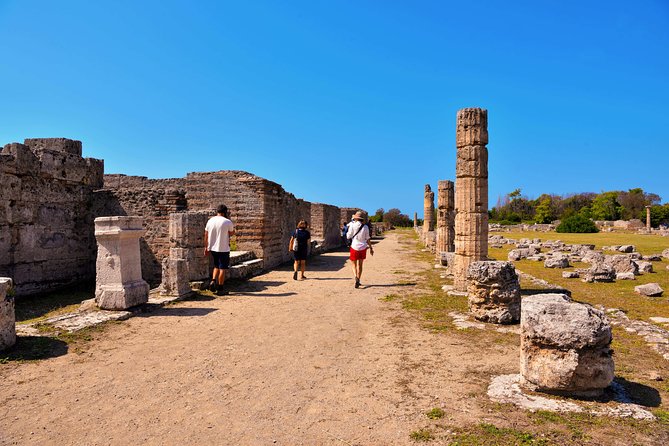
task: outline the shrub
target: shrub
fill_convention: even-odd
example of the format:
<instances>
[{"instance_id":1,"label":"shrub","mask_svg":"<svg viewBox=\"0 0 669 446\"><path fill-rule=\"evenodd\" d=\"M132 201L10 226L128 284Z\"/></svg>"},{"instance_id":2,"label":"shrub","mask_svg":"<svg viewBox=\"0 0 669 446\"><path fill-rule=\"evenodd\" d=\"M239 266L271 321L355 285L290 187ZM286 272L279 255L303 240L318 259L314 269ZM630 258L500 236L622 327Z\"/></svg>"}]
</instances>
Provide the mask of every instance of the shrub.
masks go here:
<instances>
[{"instance_id":1,"label":"shrub","mask_svg":"<svg viewBox=\"0 0 669 446\"><path fill-rule=\"evenodd\" d=\"M576 214L566 218L556 227L556 232L561 233L595 233L599 231L594 223L589 219L584 216Z\"/></svg>"}]
</instances>

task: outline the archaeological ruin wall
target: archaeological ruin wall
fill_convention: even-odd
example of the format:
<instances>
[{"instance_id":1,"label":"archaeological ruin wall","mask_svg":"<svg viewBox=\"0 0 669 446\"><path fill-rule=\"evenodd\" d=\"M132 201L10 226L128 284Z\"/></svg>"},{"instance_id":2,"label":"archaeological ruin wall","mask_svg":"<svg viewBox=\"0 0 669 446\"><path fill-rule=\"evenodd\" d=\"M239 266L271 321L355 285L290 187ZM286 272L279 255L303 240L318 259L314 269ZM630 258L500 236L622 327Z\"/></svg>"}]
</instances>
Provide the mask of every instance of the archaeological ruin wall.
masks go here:
<instances>
[{"instance_id":1,"label":"archaeological ruin wall","mask_svg":"<svg viewBox=\"0 0 669 446\"><path fill-rule=\"evenodd\" d=\"M324 249L330 249L335 248L341 245L340 224L340 209L336 206L319 203L311 203L311 218L310 225L312 238L322 240Z\"/></svg>"},{"instance_id":2,"label":"archaeological ruin wall","mask_svg":"<svg viewBox=\"0 0 669 446\"><path fill-rule=\"evenodd\" d=\"M96 245L92 212L94 191L103 185L103 161L91 158L82 158L82 142L63 138L25 139L24 144L14 143L5 145L0 154L0 276L11 277L14 281L17 294L31 294L82 281L94 278Z\"/></svg>"}]
</instances>

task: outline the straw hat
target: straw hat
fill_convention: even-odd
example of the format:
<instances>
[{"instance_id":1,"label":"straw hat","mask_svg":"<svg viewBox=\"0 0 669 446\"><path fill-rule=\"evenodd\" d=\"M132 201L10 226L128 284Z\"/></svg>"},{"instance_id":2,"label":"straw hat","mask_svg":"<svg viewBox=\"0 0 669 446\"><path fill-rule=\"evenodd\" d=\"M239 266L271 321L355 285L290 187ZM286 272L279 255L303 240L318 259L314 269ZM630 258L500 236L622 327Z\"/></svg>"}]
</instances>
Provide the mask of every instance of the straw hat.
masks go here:
<instances>
[{"instance_id":1,"label":"straw hat","mask_svg":"<svg viewBox=\"0 0 669 446\"><path fill-rule=\"evenodd\" d=\"M361 220L361 221L365 219L365 215L361 211L357 211L352 217L352 218L357 220Z\"/></svg>"}]
</instances>

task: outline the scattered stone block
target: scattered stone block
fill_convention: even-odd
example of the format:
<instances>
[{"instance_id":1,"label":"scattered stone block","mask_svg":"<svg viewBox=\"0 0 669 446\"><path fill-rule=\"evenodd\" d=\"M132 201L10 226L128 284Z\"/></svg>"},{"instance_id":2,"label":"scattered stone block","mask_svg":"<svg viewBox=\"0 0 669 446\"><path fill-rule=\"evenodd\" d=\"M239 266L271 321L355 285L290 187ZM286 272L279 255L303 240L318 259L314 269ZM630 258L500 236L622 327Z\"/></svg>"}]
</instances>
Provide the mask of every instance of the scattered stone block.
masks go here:
<instances>
[{"instance_id":1,"label":"scattered stone block","mask_svg":"<svg viewBox=\"0 0 669 446\"><path fill-rule=\"evenodd\" d=\"M190 295L192 292L188 278L188 267L186 259L174 259L170 257L163 259L163 277L160 294L165 295L183 297Z\"/></svg>"},{"instance_id":2,"label":"scattered stone block","mask_svg":"<svg viewBox=\"0 0 669 446\"><path fill-rule=\"evenodd\" d=\"M641 260L653 262L660 261L662 260L662 258L661 254L652 254L650 255L642 256Z\"/></svg>"},{"instance_id":3,"label":"scattered stone block","mask_svg":"<svg viewBox=\"0 0 669 446\"><path fill-rule=\"evenodd\" d=\"M597 395L610 385L614 377L614 363L610 346L612 338L611 328L608 320L603 312L589 305L573 302L565 294L539 294L523 299L521 318L521 353L520 366L523 382L541 391L552 393L580 396L592 396Z\"/></svg>"},{"instance_id":4,"label":"scattered stone block","mask_svg":"<svg viewBox=\"0 0 669 446\"><path fill-rule=\"evenodd\" d=\"M616 273L631 272L638 276L639 273L637 264L633 261L629 255L606 255L603 263L610 265L614 269Z\"/></svg>"},{"instance_id":5,"label":"scattered stone block","mask_svg":"<svg viewBox=\"0 0 669 446\"><path fill-rule=\"evenodd\" d=\"M640 261L634 261L637 265L638 269L639 272L644 273L652 273L653 271L653 266L651 262L638 260Z\"/></svg>"},{"instance_id":6,"label":"scattered stone block","mask_svg":"<svg viewBox=\"0 0 669 446\"><path fill-rule=\"evenodd\" d=\"M650 297L661 297L663 293L663 290L658 283L649 283L644 285L635 286L634 291L639 294Z\"/></svg>"},{"instance_id":7,"label":"scattered stone block","mask_svg":"<svg viewBox=\"0 0 669 446\"><path fill-rule=\"evenodd\" d=\"M612 266L602 262L603 263L596 263L589 268L586 272L583 277L583 281L588 283L599 282L614 282L616 275L616 273Z\"/></svg>"},{"instance_id":8,"label":"scattered stone block","mask_svg":"<svg viewBox=\"0 0 669 446\"><path fill-rule=\"evenodd\" d=\"M14 298L11 292L13 285L12 279L8 278L0 277L0 352L13 346L16 342L15 315L15 303Z\"/></svg>"},{"instance_id":9,"label":"scattered stone block","mask_svg":"<svg viewBox=\"0 0 669 446\"><path fill-rule=\"evenodd\" d=\"M518 261L527 258L530 254L529 248L521 248L519 249L514 249L510 251L509 252L507 256L508 260L511 261Z\"/></svg>"},{"instance_id":10,"label":"scattered stone block","mask_svg":"<svg viewBox=\"0 0 669 446\"><path fill-rule=\"evenodd\" d=\"M620 245L617 250L620 252L627 253L631 253L635 251L636 251L636 249L634 245Z\"/></svg>"},{"instance_id":11,"label":"scattered stone block","mask_svg":"<svg viewBox=\"0 0 669 446\"><path fill-rule=\"evenodd\" d=\"M568 256L560 255L555 255L546 259L544 263L544 267L549 268L566 268L570 267L569 260Z\"/></svg>"},{"instance_id":12,"label":"scattered stone block","mask_svg":"<svg viewBox=\"0 0 669 446\"><path fill-rule=\"evenodd\" d=\"M616 273L616 280L635 280L636 278L636 276L631 272L622 272L620 273Z\"/></svg>"},{"instance_id":13,"label":"scattered stone block","mask_svg":"<svg viewBox=\"0 0 669 446\"><path fill-rule=\"evenodd\" d=\"M585 263L595 264L596 263L602 263L604 260L604 254L598 251L590 251L585 254L582 257L581 261Z\"/></svg>"},{"instance_id":14,"label":"scattered stone block","mask_svg":"<svg viewBox=\"0 0 669 446\"><path fill-rule=\"evenodd\" d=\"M469 309L476 319L481 321L499 324L507 324L516 323L520 317L520 307L521 303L519 278L512 263L500 261L478 261L470 264L467 275L469 296L468 297Z\"/></svg>"},{"instance_id":15,"label":"scattered stone block","mask_svg":"<svg viewBox=\"0 0 669 446\"><path fill-rule=\"evenodd\" d=\"M98 242L98 252L96 266L96 302L100 308L110 310L124 310L148 301L149 285L142 279L139 240L144 233L141 217L131 216L115 216L95 218L95 235Z\"/></svg>"},{"instance_id":16,"label":"scattered stone block","mask_svg":"<svg viewBox=\"0 0 669 446\"><path fill-rule=\"evenodd\" d=\"M562 272L562 277L565 278L579 278L580 276L579 272L575 271L564 271L566 272Z\"/></svg>"},{"instance_id":17,"label":"scattered stone block","mask_svg":"<svg viewBox=\"0 0 669 446\"><path fill-rule=\"evenodd\" d=\"M661 257L665 257L664 258L669 260L669 248L668 248L664 250L663 250L661 255L663 256Z\"/></svg>"}]
</instances>

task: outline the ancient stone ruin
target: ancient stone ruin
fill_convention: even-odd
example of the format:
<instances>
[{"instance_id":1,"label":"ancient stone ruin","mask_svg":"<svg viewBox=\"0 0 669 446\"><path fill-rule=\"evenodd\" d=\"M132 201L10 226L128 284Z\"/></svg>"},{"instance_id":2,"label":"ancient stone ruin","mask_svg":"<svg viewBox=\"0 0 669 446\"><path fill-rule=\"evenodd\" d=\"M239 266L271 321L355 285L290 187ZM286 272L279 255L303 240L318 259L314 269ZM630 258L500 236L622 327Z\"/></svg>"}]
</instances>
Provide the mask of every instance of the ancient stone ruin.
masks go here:
<instances>
[{"instance_id":1,"label":"ancient stone ruin","mask_svg":"<svg viewBox=\"0 0 669 446\"><path fill-rule=\"evenodd\" d=\"M426 183L424 193L424 220L422 230L422 239L426 246L430 247L433 243L434 233L434 195L429 184Z\"/></svg>"},{"instance_id":2,"label":"ancient stone ruin","mask_svg":"<svg viewBox=\"0 0 669 446\"><path fill-rule=\"evenodd\" d=\"M441 252L454 252L455 230L454 226L455 222L454 199L454 182L446 180L442 180L438 182L437 206L438 206L437 215L436 244L436 253L438 258L441 258Z\"/></svg>"},{"instance_id":3,"label":"ancient stone ruin","mask_svg":"<svg viewBox=\"0 0 669 446\"><path fill-rule=\"evenodd\" d=\"M552 393L579 396L592 396L597 395L610 385L614 377L614 363L610 346L612 336L610 324L603 312L589 305L573 302L565 294L539 294L523 298L521 317L521 352L520 367L523 380L526 386L536 390Z\"/></svg>"},{"instance_id":4,"label":"ancient stone ruin","mask_svg":"<svg viewBox=\"0 0 669 446\"><path fill-rule=\"evenodd\" d=\"M137 216L142 218L144 235L139 239L143 279L153 285L162 283L163 260L167 258L193 260L187 257L171 256L172 245L169 232L170 214L182 212L203 212L211 217L217 204L227 204L236 227L236 249L252 253L254 259L261 259L265 268L270 268L292 258L286 247L298 220L309 221L312 237L323 251L341 245L340 222L349 220L359 208L342 208L298 199L275 183L246 172L230 171L190 173L185 178L159 179L115 174L103 175L103 161L82 157L82 142L63 138L42 139L26 139L23 144L7 144L0 153L0 256L0 276L13 277L17 295L27 295L81 282L92 282L95 277L96 244L93 221L96 217ZM172 267L179 269L177 261Z\"/></svg>"},{"instance_id":5,"label":"ancient stone ruin","mask_svg":"<svg viewBox=\"0 0 669 446\"><path fill-rule=\"evenodd\" d=\"M469 309L476 319L481 321L499 324L510 324L518 322L520 318L521 299L519 278L512 263L501 261L477 261L469 264L467 279L469 283L468 290L468 299Z\"/></svg>"},{"instance_id":6,"label":"ancient stone ruin","mask_svg":"<svg viewBox=\"0 0 669 446\"><path fill-rule=\"evenodd\" d=\"M487 259L488 251L488 152L486 146L488 142L487 117L487 111L479 108L467 108L458 111L456 129L456 145L457 149L455 195L455 253L453 273L455 290L462 292L467 291L467 273L469 266L472 262Z\"/></svg>"},{"instance_id":7,"label":"ancient stone ruin","mask_svg":"<svg viewBox=\"0 0 669 446\"><path fill-rule=\"evenodd\" d=\"M9 278L0 277L0 352L11 347L16 343L15 316L15 311L14 298L11 293L12 287L12 280Z\"/></svg>"},{"instance_id":8,"label":"ancient stone ruin","mask_svg":"<svg viewBox=\"0 0 669 446\"><path fill-rule=\"evenodd\" d=\"M139 242L140 237L144 234L141 218L126 216L95 218L95 235L98 242L98 249L96 267L96 280L95 299L98 306L103 309L112 310L124 310L148 301L149 285L142 279Z\"/></svg>"}]
</instances>

